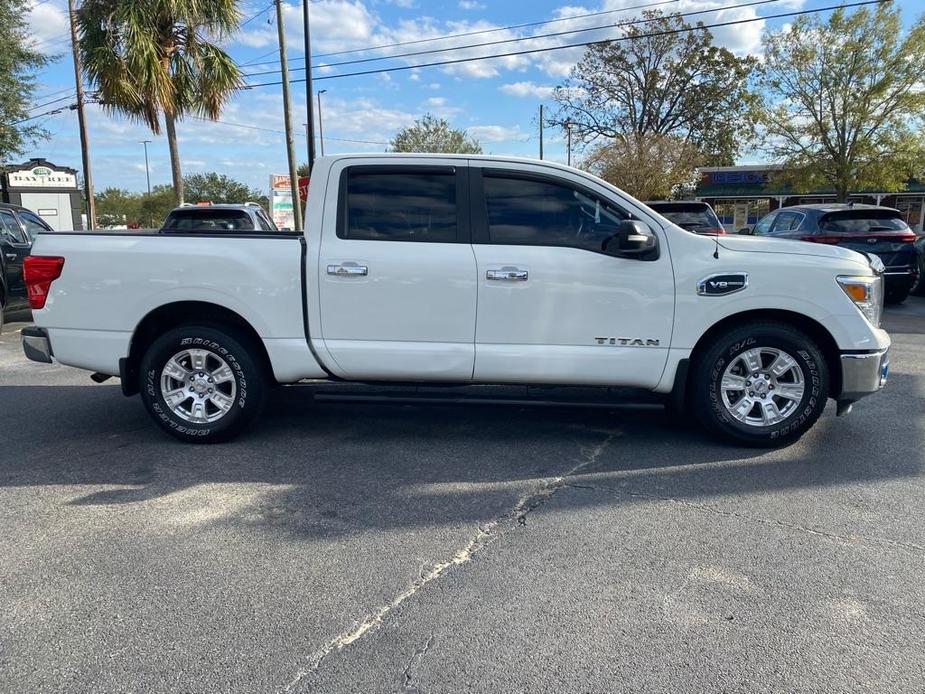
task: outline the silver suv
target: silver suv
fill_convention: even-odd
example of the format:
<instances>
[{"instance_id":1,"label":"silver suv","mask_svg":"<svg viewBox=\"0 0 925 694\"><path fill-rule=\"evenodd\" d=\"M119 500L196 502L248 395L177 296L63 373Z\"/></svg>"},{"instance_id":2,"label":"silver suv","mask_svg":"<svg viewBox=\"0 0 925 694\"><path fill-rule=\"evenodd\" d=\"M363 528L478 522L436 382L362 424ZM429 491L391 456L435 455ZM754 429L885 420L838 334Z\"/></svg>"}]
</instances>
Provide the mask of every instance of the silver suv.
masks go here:
<instances>
[{"instance_id":1,"label":"silver suv","mask_svg":"<svg viewBox=\"0 0 925 694\"><path fill-rule=\"evenodd\" d=\"M242 204L186 204L174 209L168 215L160 231L167 233L224 233L275 232L279 231L273 222L260 205L256 203L249 202Z\"/></svg>"}]
</instances>

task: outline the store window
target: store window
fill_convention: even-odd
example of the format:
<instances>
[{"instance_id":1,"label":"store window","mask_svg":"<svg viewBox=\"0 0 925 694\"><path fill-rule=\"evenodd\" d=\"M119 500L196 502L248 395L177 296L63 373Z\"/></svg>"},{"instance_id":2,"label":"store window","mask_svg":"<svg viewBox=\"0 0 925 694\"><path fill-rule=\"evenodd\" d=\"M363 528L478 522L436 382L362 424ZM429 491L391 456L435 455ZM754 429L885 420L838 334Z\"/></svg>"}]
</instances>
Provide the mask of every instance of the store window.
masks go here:
<instances>
[{"instance_id":1,"label":"store window","mask_svg":"<svg viewBox=\"0 0 925 694\"><path fill-rule=\"evenodd\" d=\"M766 198L755 198L753 199L718 199L713 203L714 210L727 231L735 231L745 226L752 227L763 217L770 212L770 200Z\"/></svg>"},{"instance_id":2,"label":"store window","mask_svg":"<svg viewBox=\"0 0 925 694\"><path fill-rule=\"evenodd\" d=\"M900 212L903 219L910 228L917 232L923 232L923 205L925 205L925 197L897 197L895 206Z\"/></svg>"}]
</instances>

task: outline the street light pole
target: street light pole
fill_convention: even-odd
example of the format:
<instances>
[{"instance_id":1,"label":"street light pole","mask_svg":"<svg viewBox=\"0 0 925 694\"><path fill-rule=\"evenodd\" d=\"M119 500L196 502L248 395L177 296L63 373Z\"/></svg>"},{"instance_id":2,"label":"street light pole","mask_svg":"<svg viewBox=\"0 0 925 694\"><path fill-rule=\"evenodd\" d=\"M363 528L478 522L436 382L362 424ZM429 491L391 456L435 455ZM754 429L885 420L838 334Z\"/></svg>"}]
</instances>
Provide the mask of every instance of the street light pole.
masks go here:
<instances>
[{"instance_id":1,"label":"street light pole","mask_svg":"<svg viewBox=\"0 0 925 694\"><path fill-rule=\"evenodd\" d=\"M320 152L321 156L324 156L323 126L321 95L327 92L326 88L317 92L317 104L318 116L319 136Z\"/></svg>"},{"instance_id":2,"label":"street light pole","mask_svg":"<svg viewBox=\"0 0 925 694\"><path fill-rule=\"evenodd\" d=\"M151 191L150 173L149 166L148 149L147 145L153 141L145 140L141 142L144 147L145 165L147 184L147 193L150 197Z\"/></svg>"},{"instance_id":3,"label":"street light pole","mask_svg":"<svg viewBox=\"0 0 925 694\"><path fill-rule=\"evenodd\" d=\"M539 107L539 159L543 161L544 155L544 126L543 122L544 112L544 108L542 104Z\"/></svg>"},{"instance_id":4,"label":"street light pole","mask_svg":"<svg viewBox=\"0 0 925 694\"><path fill-rule=\"evenodd\" d=\"M308 156L308 165L310 174L314 164L315 156L313 97L314 93L312 81L310 26L309 0L303 0L304 44L306 79L306 93Z\"/></svg>"}]
</instances>

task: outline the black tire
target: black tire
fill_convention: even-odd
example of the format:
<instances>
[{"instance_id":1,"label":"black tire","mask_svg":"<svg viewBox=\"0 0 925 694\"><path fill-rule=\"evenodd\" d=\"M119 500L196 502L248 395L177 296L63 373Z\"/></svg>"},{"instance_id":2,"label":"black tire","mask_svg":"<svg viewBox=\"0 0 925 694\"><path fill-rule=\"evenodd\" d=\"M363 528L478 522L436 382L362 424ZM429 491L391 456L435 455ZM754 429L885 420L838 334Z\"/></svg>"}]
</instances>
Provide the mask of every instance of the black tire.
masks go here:
<instances>
[{"instance_id":1,"label":"black tire","mask_svg":"<svg viewBox=\"0 0 925 694\"><path fill-rule=\"evenodd\" d=\"M788 324L771 322L756 322L742 325L718 336L700 352L692 366L689 396L690 409L708 431L725 439L756 447L779 447L793 443L812 427L824 410L829 390L829 369L820 348L809 336ZM766 397L772 397L776 407L791 411L780 421L766 426L738 421L726 407L721 386L724 373L744 353L757 348L785 352L793 359L802 379L803 395L795 406L782 399L778 393L766 392ZM755 402L758 408L755 420L760 414L762 400Z\"/></svg>"},{"instance_id":2,"label":"black tire","mask_svg":"<svg viewBox=\"0 0 925 694\"><path fill-rule=\"evenodd\" d=\"M925 256L919 258L919 271L915 282L911 288L909 293L916 296L925 296Z\"/></svg>"},{"instance_id":3,"label":"black tire","mask_svg":"<svg viewBox=\"0 0 925 694\"><path fill-rule=\"evenodd\" d=\"M194 443L215 443L229 440L239 434L258 417L263 408L269 379L253 342L236 330L198 325L189 325L173 329L163 335L152 344L141 360L139 376L140 395L148 412L161 428L182 441ZM177 355L189 349L201 350L206 353L207 370L225 363L232 377L223 383L214 385L216 392L221 388L231 406L224 414L210 401L202 406L211 408L206 415L219 418L208 422L195 422L181 416L165 401L161 386L165 365ZM195 395L191 395L187 403L193 403ZM197 393L198 397L213 397ZM192 377L199 375L191 372Z\"/></svg>"},{"instance_id":4,"label":"black tire","mask_svg":"<svg viewBox=\"0 0 925 694\"><path fill-rule=\"evenodd\" d=\"M894 289L886 290L886 292L884 300L886 304L900 304L906 300L910 292L909 288Z\"/></svg>"}]
</instances>

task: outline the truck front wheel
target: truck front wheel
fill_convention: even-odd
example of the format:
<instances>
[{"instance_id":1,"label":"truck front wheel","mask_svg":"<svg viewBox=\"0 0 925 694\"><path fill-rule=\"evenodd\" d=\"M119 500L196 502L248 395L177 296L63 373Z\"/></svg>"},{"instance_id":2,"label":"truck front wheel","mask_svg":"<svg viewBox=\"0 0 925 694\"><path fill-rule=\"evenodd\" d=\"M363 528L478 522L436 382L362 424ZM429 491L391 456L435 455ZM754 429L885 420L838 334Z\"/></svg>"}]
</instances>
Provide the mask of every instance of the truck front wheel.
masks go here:
<instances>
[{"instance_id":1,"label":"truck front wheel","mask_svg":"<svg viewBox=\"0 0 925 694\"><path fill-rule=\"evenodd\" d=\"M237 435L256 418L262 409L267 389L267 379L259 361L253 355L255 350L246 348L250 341L235 331L191 324L170 330L155 341L142 358L139 372L141 397L149 413L165 431L183 441L197 443L213 443L227 440Z\"/></svg>"},{"instance_id":2,"label":"truck front wheel","mask_svg":"<svg viewBox=\"0 0 925 694\"><path fill-rule=\"evenodd\" d=\"M690 394L691 408L703 425L712 432L746 445L771 447L787 445L795 441L813 425L824 410L829 387L829 375L826 362L817 344L806 334L787 324L755 322L736 327L712 340L699 355L693 366Z\"/></svg>"}]
</instances>

